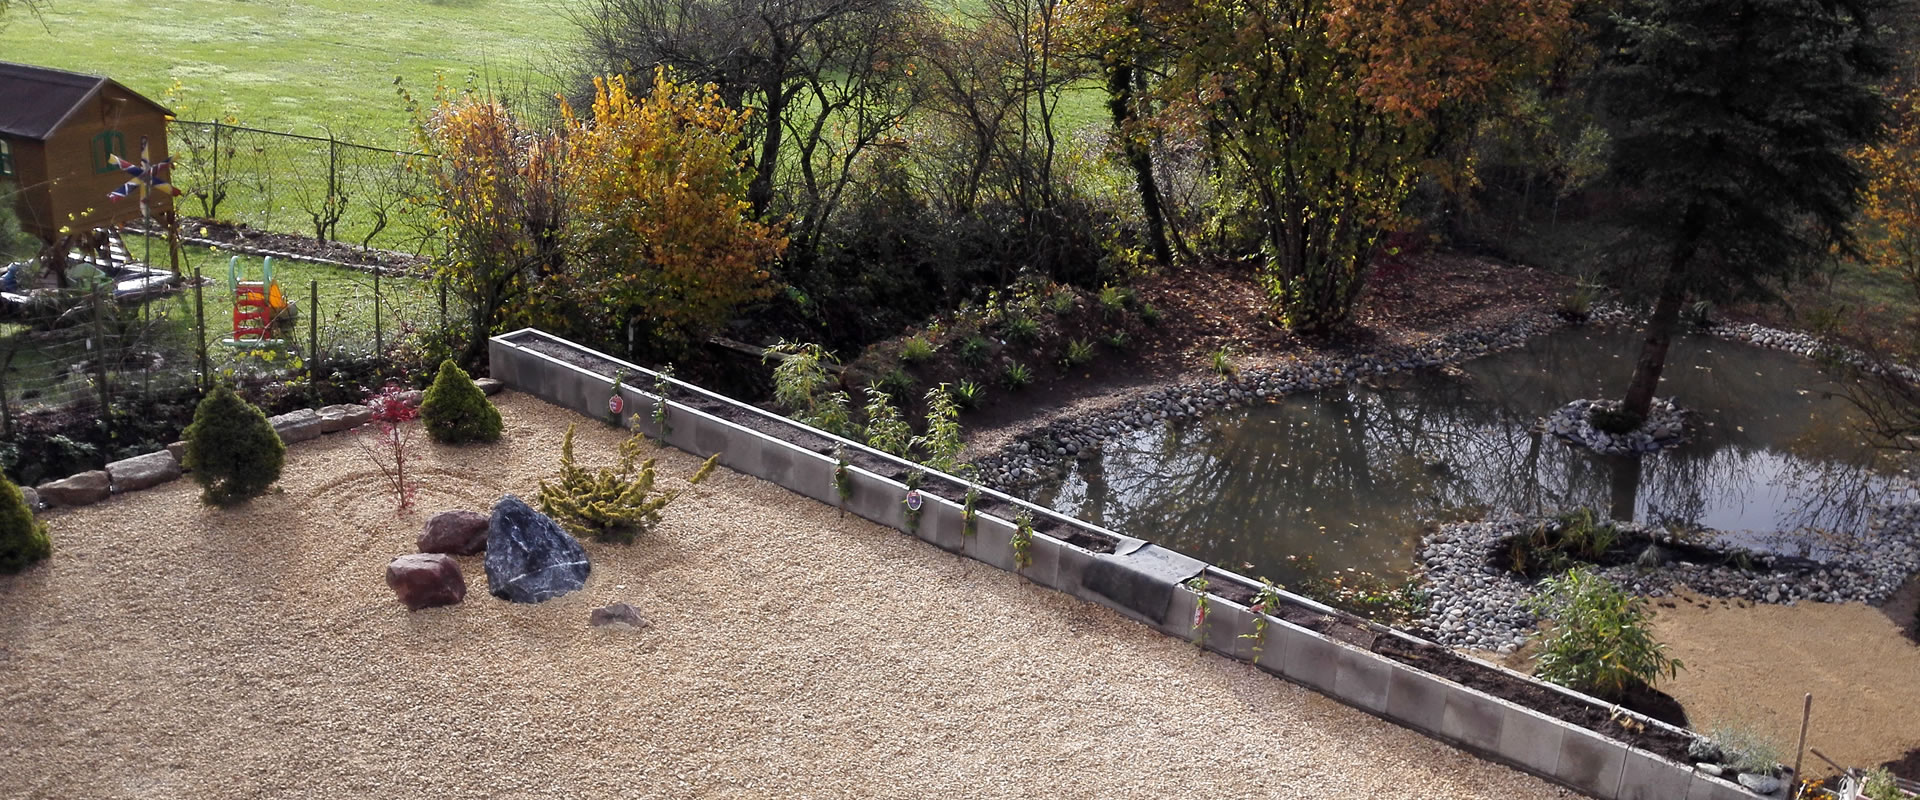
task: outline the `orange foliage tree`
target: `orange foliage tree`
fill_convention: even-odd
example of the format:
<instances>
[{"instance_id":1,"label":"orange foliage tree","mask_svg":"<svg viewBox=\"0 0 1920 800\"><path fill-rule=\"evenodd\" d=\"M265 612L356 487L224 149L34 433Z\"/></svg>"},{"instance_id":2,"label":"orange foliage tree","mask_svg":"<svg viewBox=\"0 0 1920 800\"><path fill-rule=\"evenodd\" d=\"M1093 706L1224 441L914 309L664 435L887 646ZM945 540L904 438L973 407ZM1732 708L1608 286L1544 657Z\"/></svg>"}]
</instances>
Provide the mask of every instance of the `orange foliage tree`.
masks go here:
<instances>
[{"instance_id":1,"label":"orange foliage tree","mask_svg":"<svg viewBox=\"0 0 1920 800\"><path fill-rule=\"evenodd\" d=\"M635 98L620 75L597 80L590 118L563 107L561 129L566 144L562 170L571 201L569 244L575 261L568 279L551 285L567 292L560 305L602 333L624 331L630 351L669 349L720 326L740 304L765 297L772 291L767 266L782 253L787 240L772 227L754 220L746 197L749 175L740 156L745 113L726 108L713 87L676 84L661 68L645 98Z\"/></svg>"},{"instance_id":2,"label":"orange foliage tree","mask_svg":"<svg viewBox=\"0 0 1920 800\"><path fill-rule=\"evenodd\" d=\"M1894 116L1885 141L1862 149L1858 155L1861 167L1869 179L1863 198L1862 211L1868 225L1862 243L1862 250L1870 266L1877 270L1889 271L1903 279L1920 301L1920 89L1907 89L1895 99Z\"/></svg>"}]
</instances>

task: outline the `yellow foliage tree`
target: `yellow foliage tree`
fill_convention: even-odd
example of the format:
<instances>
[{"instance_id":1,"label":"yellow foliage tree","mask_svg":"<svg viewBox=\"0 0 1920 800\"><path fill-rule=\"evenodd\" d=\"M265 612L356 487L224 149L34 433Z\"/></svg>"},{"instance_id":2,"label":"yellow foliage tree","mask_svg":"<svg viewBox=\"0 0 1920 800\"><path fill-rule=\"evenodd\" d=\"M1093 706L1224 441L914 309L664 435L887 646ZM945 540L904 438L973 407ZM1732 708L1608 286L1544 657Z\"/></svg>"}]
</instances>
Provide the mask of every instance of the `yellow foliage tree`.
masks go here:
<instances>
[{"instance_id":1,"label":"yellow foliage tree","mask_svg":"<svg viewBox=\"0 0 1920 800\"><path fill-rule=\"evenodd\" d=\"M1863 214L1868 224L1864 231L1862 252L1872 268L1894 273L1907 282L1916 299L1920 301L1920 89L1908 89L1894 99L1894 116L1885 142L1860 150L1859 161L1869 180L1863 199Z\"/></svg>"},{"instance_id":2,"label":"yellow foliage tree","mask_svg":"<svg viewBox=\"0 0 1920 800\"><path fill-rule=\"evenodd\" d=\"M772 283L766 266L783 252L787 240L771 226L755 221L745 197L749 177L740 154L746 112L726 108L713 86L679 85L662 68L645 96L636 99L621 76L595 79L595 96L588 118L562 107L563 163L561 169L570 199L569 251L573 254L572 274L553 288L565 288L565 312L588 322L603 335L624 333L631 350L685 343L723 324L738 305L769 295Z\"/></svg>"}]
</instances>

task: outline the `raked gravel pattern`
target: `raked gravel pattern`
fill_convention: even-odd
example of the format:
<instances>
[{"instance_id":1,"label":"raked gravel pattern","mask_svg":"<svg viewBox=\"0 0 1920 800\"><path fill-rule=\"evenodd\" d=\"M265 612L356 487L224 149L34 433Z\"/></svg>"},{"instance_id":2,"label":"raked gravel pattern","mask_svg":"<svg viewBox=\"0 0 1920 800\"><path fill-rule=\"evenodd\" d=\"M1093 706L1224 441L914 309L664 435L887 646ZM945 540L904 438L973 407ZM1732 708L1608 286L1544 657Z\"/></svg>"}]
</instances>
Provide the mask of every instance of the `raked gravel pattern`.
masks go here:
<instances>
[{"instance_id":1,"label":"raked gravel pattern","mask_svg":"<svg viewBox=\"0 0 1920 800\"><path fill-rule=\"evenodd\" d=\"M519 394L500 396L507 437L494 446L418 449L419 511L397 517L376 473L344 435L293 446L279 492L232 511L202 509L188 481L50 514L54 558L0 584L0 798L273 798L1012 797L1534 798L1574 796L1507 767L1491 764L1085 603L724 469L669 510L662 528L632 547L587 543L596 566L584 591L532 607L488 598L478 557L461 558L470 587L466 604L408 614L383 584L385 562L410 550L424 517L445 508L483 509L505 491L529 496L553 469L568 421L580 421L577 445L584 463L612 463L619 432ZM654 626L639 633L588 629L589 609L618 600L633 604ZM697 468L697 458L671 450L659 456L665 487Z\"/></svg>"}]
</instances>

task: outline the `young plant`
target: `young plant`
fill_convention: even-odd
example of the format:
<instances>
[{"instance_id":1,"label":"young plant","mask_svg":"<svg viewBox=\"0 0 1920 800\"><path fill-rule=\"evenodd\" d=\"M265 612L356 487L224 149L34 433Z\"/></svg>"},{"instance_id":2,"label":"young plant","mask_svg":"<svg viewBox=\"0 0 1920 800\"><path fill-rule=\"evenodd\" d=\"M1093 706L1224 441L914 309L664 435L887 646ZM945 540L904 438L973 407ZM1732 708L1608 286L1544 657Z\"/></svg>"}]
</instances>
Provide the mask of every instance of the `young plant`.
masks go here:
<instances>
[{"instance_id":1,"label":"young plant","mask_svg":"<svg viewBox=\"0 0 1920 800\"><path fill-rule=\"evenodd\" d=\"M968 409L978 408L984 396L984 389L979 383L972 381L962 381L952 389L954 401L961 407Z\"/></svg>"},{"instance_id":2,"label":"young plant","mask_svg":"<svg viewBox=\"0 0 1920 800\"><path fill-rule=\"evenodd\" d=\"M416 487L409 484L406 472L408 453L412 443L411 432L404 424L417 418L421 413L401 399L403 389L390 383L384 390L368 398L366 405L372 410L371 425L367 435L355 441L363 453L382 473L396 498L396 512L404 512L411 508Z\"/></svg>"},{"instance_id":3,"label":"young plant","mask_svg":"<svg viewBox=\"0 0 1920 800\"><path fill-rule=\"evenodd\" d=\"M951 472L957 467L960 455L965 446L958 420L959 408L946 383L927 391L925 398L927 407L925 435L912 438L911 445L922 453L926 464L942 471Z\"/></svg>"},{"instance_id":4,"label":"young plant","mask_svg":"<svg viewBox=\"0 0 1920 800\"><path fill-rule=\"evenodd\" d=\"M1004 329L1007 336L1010 340L1023 343L1030 343L1038 339L1040 328L1039 323L1030 317L1020 315L1008 317L1004 323Z\"/></svg>"},{"instance_id":5,"label":"young plant","mask_svg":"<svg viewBox=\"0 0 1920 800\"><path fill-rule=\"evenodd\" d=\"M1209 583L1204 576L1194 576L1183 585L1195 595L1195 609L1191 624L1191 640L1195 646L1204 646L1206 638L1206 625L1210 612L1210 597L1207 592Z\"/></svg>"},{"instance_id":6,"label":"young plant","mask_svg":"<svg viewBox=\"0 0 1920 800\"><path fill-rule=\"evenodd\" d=\"M441 362L434 382L424 393L419 411L425 429L434 440L443 444L480 443L498 441L503 429L501 416L472 378L450 358Z\"/></svg>"},{"instance_id":7,"label":"young plant","mask_svg":"<svg viewBox=\"0 0 1920 800\"><path fill-rule=\"evenodd\" d=\"M1009 389L1017 390L1026 386L1032 382L1033 378L1031 371L1025 365L1015 362L1008 365L1004 371L1002 377L1004 382Z\"/></svg>"},{"instance_id":8,"label":"young plant","mask_svg":"<svg viewBox=\"0 0 1920 800\"><path fill-rule=\"evenodd\" d=\"M1139 315L1142 321L1150 326L1158 326L1162 320L1162 312L1155 306L1149 303L1141 303L1139 311Z\"/></svg>"},{"instance_id":9,"label":"young plant","mask_svg":"<svg viewBox=\"0 0 1920 800\"><path fill-rule=\"evenodd\" d=\"M963 363L969 366L977 367L985 364L990 354L990 343L986 338L976 334L966 337L959 345L958 356Z\"/></svg>"},{"instance_id":10,"label":"young plant","mask_svg":"<svg viewBox=\"0 0 1920 800\"><path fill-rule=\"evenodd\" d=\"M211 505L230 506L263 494L280 475L284 461L284 444L268 419L258 408L238 397L230 385L222 382L196 406L193 421L183 433L187 444L185 466L202 487L202 502Z\"/></svg>"},{"instance_id":11,"label":"young plant","mask_svg":"<svg viewBox=\"0 0 1920 800\"><path fill-rule=\"evenodd\" d=\"M902 369L896 367L880 375L872 385L891 395L904 396L909 393L918 381Z\"/></svg>"},{"instance_id":12,"label":"young plant","mask_svg":"<svg viewBox=\"0 0 1920 800\"><path fill-rule=\"evenodd\" d=\"M654 457L638 461L641 448L647 443L644 434L636 433L622 444L620 461L616 469L587 470L575 464L573 445L574 426L570 425L563 442L560 473L556 482L541 481L538 494L540 509L575 535L590 535L599 540L630 544L641 534L652 530L660 519L666 506L680 496L682 490L654 492L656 474ZM715 453L688 480L689 487L700 483L711 473L720 455Z\"/></svg>"},{"instance_id":13,"label":"young plant","mask_svg":"<svg viewBox=\"0 0 1920 800\"><path fill-rule=\"evenodd\" d=\"M1132 343L1126 331L1117 331L1107 336L1104 340L1105 344L1115 350L1121 351L1125 351L1129 349Z\"/></svg>"},{"instance_id":14,"label":"young plant","mask_svg":"<svg viewBox=\"0 0 1920 800\"><path fill-rule=\"evenodd\" d=\"M890 393L871 386L867 388L868 402L863 409L867 419L864 437L866 443L870 446L896 456L905 456L911 443L911 428L899 410L894 404Z\"/></svg>"},{"instance_id":15,"label":"young plant","mask_svg":"<svg viewBox=\"0 0 1920 800\"><path fill-rule=\"evenodd\" d=\"M657 371L655 380L652 388L656 401L651 417L663 436L671 435L672 430L669 415L669 392L671 388L670 377L674 369L671 364L667 364Z\"/></svg>"},{"instance_id":16,"label":"young plant","mask_svg":"<svg viewBox=\"0 0 1920 800\"><path fill-rule=\"evenodd\" d=\"M1240 636L1254 641L1253 651L1256 661L1264 647L1269 623L1268 615L1277 613L1281 600L1278 586L1271 581L1262 578L1263 586L1257 593L1249 610L1252 614L1252 632Z\"/></svg>"},{"instance_id":17,"label":"young plant","mask_svg":"<svg viewBox=\"0 0 1920 800\"><path fill-rule=\"evenodd\" d=\"M1095 355L1091 344L1081 339L1072 339L1068 344L1063 360L1065 366L1070 368L1083 365L1091 361Z\"/></svg>"},{"instance_id":18,"label":"young plant","mask_svg":"<svg viewBox=\"0 0 1920 800\"><path fill-rule=\"evenodd\" d=\"M914 508L910 501L903 498L902 504L906 507L905 520L908 532L916 532L923 508ZM909 494L918 489L924 481L924 472L916 469L909 472L906 477L904 482Z\"/></svg>"},{"instance_id":19,"label":"young plant","mask_svg":"<svg viewBox=\"0 0 1920 800\"><path fill-rule=\"evenodd\" d=\"M1645 602L1609 581L1583 569L1573 569L1561 577L1542 580L1540 593L1527 601L1528 608L1545 619L1547 628L1535 636L1540 650L1534 674L1546 680L1616 701L1637 685L1651 686L1661 679L1673 677L1685 665L1667 654L1665 645L1653 638Z\"/></svg>"},{"instance_id":20,"label":"young plant","mask_svg":"<svg viewBox=\"0 0 1920 800\"><path fill-rule=\"evenodd\" d=\"M901 359L908 364L918 364L930 360L935 352L935 346L924 336L916 336L908 338L903 344L901 351Z\"/></svg>"},{"instance_id":21,"label":"young plant","mask_svg":"<svg viewBox=\"0 0 1920 800\"><path fill-rule=\"evenodd\" d=\"M963 537L971 537L976 533L978 516L977 505L980 495L979 486L970 484L965 495L963 503Z\"/></svg>"},{"instance_id":22,"label":"young plant","mask_svg":"<svg viewBox=\"0 0 1920 800\"><path fill-rule=\"evenodd\" d=\"M836 464L833 474L834 487L842 507L842 513L844 516L844 506L851 497L853 492L853 485L849 468L850 466L843 453L835 451Z\"/></svg>"},{"instance_id":23,"label":"young plant","mask_svg":"<svg viewBox=\"0 0 1920 800\"><path fill-rule=\"evenodd\" d=\"M1714 752L1712 757L1714 761L1741 773L1770 776L1777 771L1781 762L1782 752L1778 744L1752 724L1743 722L1720 722L1709 727L1705 733Z\"/></svg>"},{"instance_id":24,"label":"young plant","mask_svg":"<svg viewBox=\"0 0 1920 800\"><path fill-rule=\"evenodd\" d=\"M1016 529L1012 537L1011 542L1016 567L1022 569L1030 567L1032 563L1031 551L1033 531L1033 520L1029 513L1023 512L1015 518Z\"/></svg>"},{"instance_id":25,"label":"young plant","mask_svg":"<svg viewBox=\"0 0 1920 800\"><path fill-rule=\"evenodd\" d=\"M1230 379L1237 376L1239 368L1232 358L1227 347L1223 346L1212 353L1210 358L1213 371L1221 377Z\"/></svg>"},{"instance_id":26,"label":"young plant","mask_svg":"<svg viewBox=\"0 0 1920 800\"><path fill-rule=\"evenodd\" d=\"M1071 289L1061 287L1052 292L1047 298L1047 307L1052 313L1058 316L1064 316L1072 312L1077 304L1077 297Z\"/></svg>"},{"instance_id":27,"label":"young plant","mask_svg":"<svg viewBox=\"0 0 1920 800\"><path fill-rule=\"evenodd\" d=\"M766 360L781 356L773 371L775 401L787 409L794 418L837 435L846 435L850 426L850 416L847 412L848 399L844 392L834 392L821 397L819 391L837 382L826 367L838 363L836 358L816 344L782 342L767 349Z\"/></svg>"},{"instance_id":28,"label":"young plant","mask_svg":"<svg viewBox=\"0 0 1920 800\"><path fill-rule=\"evenodd\" d=\"M1876 768L1866 774L1860 797L1866 800L1908 800L1911 796L1899 788L1892 773L1884 768Z\"/></svg>"},{"instance_id":29,"label":"young plant","mask_svg":"<svg viewBox=\"0 0 1920 800\"><path fill-rule=\"evenodd\" d=\"M28 506L23 491L4 476L0 474L0 574L16 573L51 555L51 545L46 525L37 518Z\"/></svg>"},{"instance_id":30,"label":"young plant","mask_svg":"<svg viewBox=\"0 0 1920 800\"><path fill-rule=\"evenodd\" d=\"M1107 285L1100 290L1098 297L1098 302L1103 312L1110 317L1122 314L1133 297L1132 289Z\"/></svg>"}]
</instances>

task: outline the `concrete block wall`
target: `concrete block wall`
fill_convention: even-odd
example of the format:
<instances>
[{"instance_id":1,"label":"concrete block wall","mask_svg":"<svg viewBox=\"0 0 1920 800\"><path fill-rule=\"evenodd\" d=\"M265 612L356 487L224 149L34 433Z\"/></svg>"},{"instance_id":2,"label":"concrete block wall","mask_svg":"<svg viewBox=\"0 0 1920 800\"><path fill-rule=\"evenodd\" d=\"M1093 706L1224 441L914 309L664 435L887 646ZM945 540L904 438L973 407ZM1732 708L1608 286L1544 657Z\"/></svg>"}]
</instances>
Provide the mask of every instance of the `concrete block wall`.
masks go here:
<instances>
[{"instance_id":1,"label":"concrete block wall","mask_svg":"<svg viewBox=\"0 0 1920 800\"><path fill-rule=\"evenodd\" d=\"M1612 739L1267 615L1263 637L1254 639L1255 613L1236 603L1210 594L1201 645L1376 715L1603 800L1758 800L1761 795ZM1204 573L1257 586L1255 582L1171 550L1108 531L982 486L981 495L1041 518L1111 537L1119 543L1114 554L1094 553L1036 531L1031 542L1032 565L1019 569L1014 562L1012 514L978 515L975 533L965 536L960 505L927 493L917 527L907 528L904 483L849 465L853 493L843 504L834 487L835 459L669 400L669 430L663 433L651 419L658 398L633 384L623 387L628 423L673 446L704 457L720 452L722 464L955 552L1106 607L1181 639L1194 640L1193 618L1199 597L1185 582ZM606 422L613 381L513 343L529 335L577 347L531 328L494 338L489 345L493 377L520 391ZM863 452L898 466L966 486L964 481L670 378L673 390L724 402L830 441L845 452ZM1307 598L1281 593L1286 601L1413 641L1409 635L1367 623ZM617 362L639 386L652 387L657 374L582 347L578 350ZM1540 685L1604 707L1604 703L1537 680Z\"/></svg>"}]
</instances>

